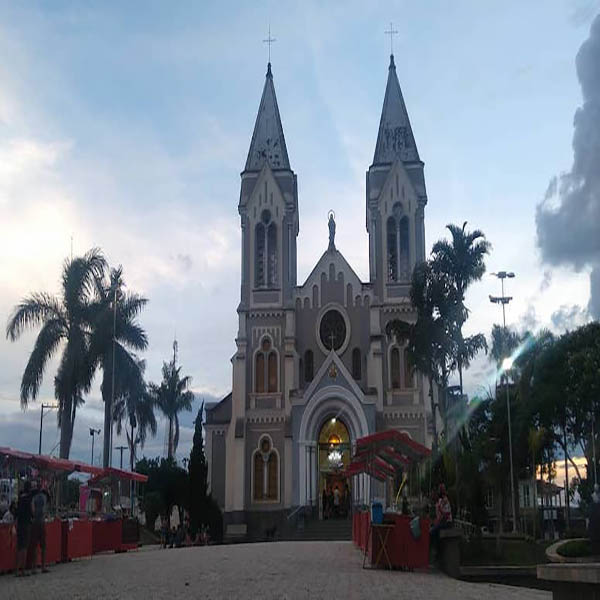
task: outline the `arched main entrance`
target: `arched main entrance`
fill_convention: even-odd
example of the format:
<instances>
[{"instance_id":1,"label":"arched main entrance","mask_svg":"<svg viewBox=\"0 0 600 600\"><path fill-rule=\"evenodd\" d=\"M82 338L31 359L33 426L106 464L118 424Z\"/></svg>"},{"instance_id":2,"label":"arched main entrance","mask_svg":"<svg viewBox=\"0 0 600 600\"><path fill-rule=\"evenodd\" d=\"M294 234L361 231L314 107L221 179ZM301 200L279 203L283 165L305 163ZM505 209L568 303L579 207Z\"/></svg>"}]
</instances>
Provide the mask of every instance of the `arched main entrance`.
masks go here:
<instances>
[{"instance_id":1,"label":"arched main entrance","mask_svg":"<svg viewBox=\"0 0 600 600\"><path fill-rule=\"evenodd\" d=\"M302 413L298 437L298 489L298 505L312 507L316 514L322 515L322 501L323 481L320 472L319 440L327 422L334 418L344 425L350 449L357 439L368 434L369 430L367 418L360 399L347 388L333 384L320 389L311 394ZM355 481L354 492L356 496L358 488Z\"/></svg>"},{"instance_id":2,"label":"arched main entrance","mask_svg":"<svg viewBox=\"0 0 600 600\"><path fill-rule=\"evenodd\" d=\"M351 500L350 480L345 475L345 471L350 462L352 449L349 431L342 419L333 416L326 419L320 429L317 446L317 451L319 506L319 516L324 519L337 518L345 518L350 514Z\"/></svg>"}]
</instances>

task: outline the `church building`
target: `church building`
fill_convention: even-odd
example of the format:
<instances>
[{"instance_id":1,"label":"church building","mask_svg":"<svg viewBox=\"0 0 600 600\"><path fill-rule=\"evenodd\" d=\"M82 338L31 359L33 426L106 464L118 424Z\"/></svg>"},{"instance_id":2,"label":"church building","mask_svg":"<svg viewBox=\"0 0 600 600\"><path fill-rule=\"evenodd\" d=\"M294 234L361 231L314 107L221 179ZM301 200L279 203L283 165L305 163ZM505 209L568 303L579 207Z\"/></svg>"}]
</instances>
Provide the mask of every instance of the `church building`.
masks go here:
<instances>
[{"instance_id":1,"label":"church building","mask_svg":"<svg viewBox=\"0 0 600 600\"><path fill-rule=\"evenodd\" d=\"M356 439L378 431L396 429L431 448L431 412L427 379L412 371L406 360L405 341L386 336L386 325L392 320L415 321L416 315L409 298L411 274L416 263L425 259L424 209L427 202L424 171L397 76L392 53L373 159L366 173L365 217L369 241L369 281L362 281L335 245L335 219L329 214L329 244L305 282L297 282L297 238L299 231L299 203L297 177L291 166L276 97L270 62L241 182L238 210L241 230L241 291L231 394L206 408L205 431L210 490L224 511L226 525L242 527L250 537L260 537L268 527L279 526L289 514L302 508L316 519L323 517L322 492L336 487L351 496L353 502L367 502L388 492L365 476L343 477Z\"/></svg>"}]
</instances>

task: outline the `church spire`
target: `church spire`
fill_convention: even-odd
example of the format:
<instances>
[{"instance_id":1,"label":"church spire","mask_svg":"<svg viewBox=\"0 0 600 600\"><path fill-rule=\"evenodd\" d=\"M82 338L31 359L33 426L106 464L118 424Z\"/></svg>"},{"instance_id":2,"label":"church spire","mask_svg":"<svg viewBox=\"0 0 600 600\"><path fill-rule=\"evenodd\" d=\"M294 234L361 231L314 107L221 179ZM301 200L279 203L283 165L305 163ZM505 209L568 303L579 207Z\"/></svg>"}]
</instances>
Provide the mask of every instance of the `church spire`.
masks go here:
<instances>
[{"instance_id":1,"label":"church spire","mask_svg":"<svg viewBox=\"0 0 600 600\"><path fill-rule=\"evenodd\" d=\"M391 163L398 158L404 162L420 161L419 156L400 86L396 72L393 53L391 53L388 77L373 162L373 165Z\"/></svg>"},{"instance_id":2,"label":"church spire","mask_svg":"<svg viewBox=\"0 0 600 600\"><path fill-rule=\"evenodd\" d=\"M245 171L260 171L266 162L273 169L290 169L290 166L273 81L270 61L267 68L266 78L261 99L251 142L245 167Z\"/></svg>"}]
</instances>

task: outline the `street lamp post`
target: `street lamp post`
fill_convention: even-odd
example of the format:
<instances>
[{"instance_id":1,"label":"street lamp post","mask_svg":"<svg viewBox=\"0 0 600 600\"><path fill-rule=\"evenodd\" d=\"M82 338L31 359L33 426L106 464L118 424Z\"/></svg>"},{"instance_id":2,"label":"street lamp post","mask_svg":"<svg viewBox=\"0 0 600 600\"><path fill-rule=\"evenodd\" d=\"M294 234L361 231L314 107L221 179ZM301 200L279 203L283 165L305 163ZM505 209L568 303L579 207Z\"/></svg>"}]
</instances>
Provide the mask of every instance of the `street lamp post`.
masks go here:
<instances>
[{"instance_id":1,"label":"street lamp post","mask_svg":"<svg viewBox=\"0 0 600 600\"><path fill-rule=\"evenodd\" d=\"M55 404L46 404L42 403L41 406L40 422L39 441L38 454L42 455L41 454L42 450L42 434L43 426L44 410L48 411L53 409L57 409L60 407Z\"/></svg>"},{"instance_id":2,"label":"street lamp post","mask_svg":"<svg viewBox=\"0 0 600 600\"><path fill-rule=\"evenodd\" d=\"M506 357L503 361L502 366L504 373L506 388L506 399L508 423L509 443L510 476L511 490L511 501L513 528L513 534L517 531L515 498L514 479L513 457L512 444L512 432L508 372L512 366L513 361L510 357ZM513 298L505 295L504 290L504 280L507 278L515 278L514 272L501 271L492 274L501 280L501 285L502 295L499 297L489 296L490 302L497 304L501 304L503 316L503 325L506 341L508 338L508 333L506 325L505 311L505 307Z\"/></svg>"},{"instance_id":3,"label":"street lamp post","mask_svg":"<svg viewBox=\"0 0 600 600\"><path fill-rule=\"evenodd\" d=\"M92 439L91 460L91 465L93 465L94 457L94 443L95 435L99 435L101 431L100 429L89 428L89 432Z\"/></svg>"}]
</instances>

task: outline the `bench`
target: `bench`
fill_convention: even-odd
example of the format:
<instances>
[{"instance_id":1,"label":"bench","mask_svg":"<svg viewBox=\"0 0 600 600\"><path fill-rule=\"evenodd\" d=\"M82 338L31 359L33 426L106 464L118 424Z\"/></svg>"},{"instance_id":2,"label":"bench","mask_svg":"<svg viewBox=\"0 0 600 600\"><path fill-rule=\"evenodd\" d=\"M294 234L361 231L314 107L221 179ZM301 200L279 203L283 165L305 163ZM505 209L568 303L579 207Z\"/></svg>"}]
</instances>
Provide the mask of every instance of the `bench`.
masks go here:
<instances>
[{"instance_id":1,"label":"bench","mask_svg":"<svg viewBox=\"0 0 600 600\"><path fill-rule=\"evenodd\" d=\"M460 542L462 537L462 533L459 529L453 528L448 529L443 529L439 532L440 544L440 554L438 558L441 569L449 576L455 578L459 578L461 574L460 569Z\"/></svg>"}]
</instances>

